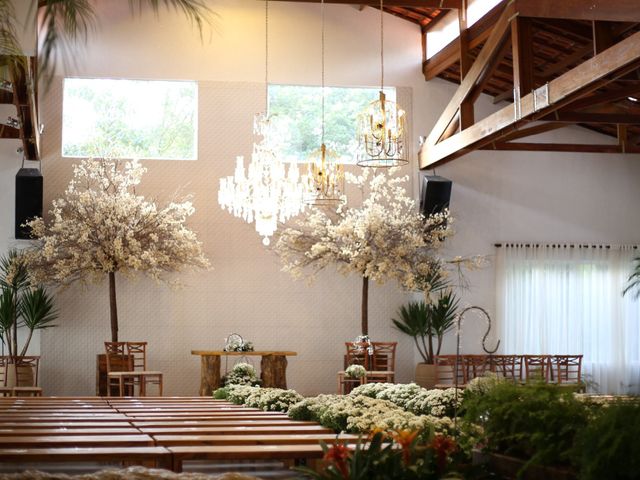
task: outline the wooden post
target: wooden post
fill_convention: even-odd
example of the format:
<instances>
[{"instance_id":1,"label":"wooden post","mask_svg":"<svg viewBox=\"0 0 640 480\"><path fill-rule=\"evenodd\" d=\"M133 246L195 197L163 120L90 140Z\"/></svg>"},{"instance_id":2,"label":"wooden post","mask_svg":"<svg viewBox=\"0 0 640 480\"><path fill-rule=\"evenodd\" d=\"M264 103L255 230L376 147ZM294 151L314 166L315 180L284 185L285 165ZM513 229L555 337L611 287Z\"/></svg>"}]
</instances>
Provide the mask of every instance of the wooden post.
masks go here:
<instances>
[{"instance_id":1,"label":"wooden post","mask_svg":"<svg viewBox=\"0 0 640 480\"><path fill-rule=\"evenodd\" d=\"M288 362L285 355L263 355L261 362L261 378L263 387L269 387L287 389L286 378L286 369Z\"/></svg>"},{"instance_id":2,"label":"wooden post","mask_svg":"<svg viewBox=\"0 0 640 480\"><path fill-rule=\"evenodd\" d=\"M112 342L118 342L118 325L117 308L116 289L115 272L108 272L109 282L110 306L110 314L111 330Z\"/></svg>"},{"instance_id":3,"label":"wooden post","mask_svg":"<svg viewBox=\"0 0 640 480\"><path fill-rule=\"evenodd\" d=\"M220 355L201 355L201 382L199 395L204 396L211 396L214 390L215 390L221 386L220 375Z\"/></svg>"}]
</instances>

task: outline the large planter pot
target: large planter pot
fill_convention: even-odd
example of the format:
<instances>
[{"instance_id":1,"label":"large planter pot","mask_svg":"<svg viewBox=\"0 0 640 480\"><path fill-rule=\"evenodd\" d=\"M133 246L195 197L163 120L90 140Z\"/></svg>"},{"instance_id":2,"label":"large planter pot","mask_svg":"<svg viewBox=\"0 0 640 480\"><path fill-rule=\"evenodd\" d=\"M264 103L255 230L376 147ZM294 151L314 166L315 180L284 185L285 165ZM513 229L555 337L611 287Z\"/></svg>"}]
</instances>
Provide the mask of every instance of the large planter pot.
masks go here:
<instances>
[{"instance_id":1,"label":"large planter pot","mask_svg":"<svg viewBox=\"0 0 640 480\"><path fill-rule=\"evenodd\" d=\"M6 387L30 387L34 386L34 372L32 367L28 366L17 366L18 374L16 377L16 369L15 365L11 363L7 365L6 376L7 374L6 383Z\"/></svg>"},{"instance_id":2,"label":"large planter pot","mask_svg":"<svg viewBox=\"0 0 640 480\"><path fill-rule=\"evenodd\" d=\"M416 366L415 376L415 380L417 384L424 388L431 389L435 388L436 382L436 365L423 363L418 363Z\"/></svg>"}]
</instances>

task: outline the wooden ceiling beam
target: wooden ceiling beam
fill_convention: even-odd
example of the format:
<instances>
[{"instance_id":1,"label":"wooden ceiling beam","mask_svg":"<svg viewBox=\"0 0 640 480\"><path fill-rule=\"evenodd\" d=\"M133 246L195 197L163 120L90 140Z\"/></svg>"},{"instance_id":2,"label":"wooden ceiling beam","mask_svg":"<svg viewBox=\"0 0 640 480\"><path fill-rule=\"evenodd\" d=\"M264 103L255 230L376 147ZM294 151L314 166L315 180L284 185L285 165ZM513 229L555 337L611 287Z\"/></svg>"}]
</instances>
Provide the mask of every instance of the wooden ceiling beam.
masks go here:
<instances>
[{"instance_id":1,"label":"wooden ceiling beam","mask_svg":"<svg viewBox=\"0 0 640 480\"><path fill-rule=\"evenodd\" d=\"M513 142L511 143L492 143L481 148L483 150L521 151L554 152L568 152L591 153L625 153L620 145L615 144L611 145L589 144L539 143L527 142ZM640 152L640 148L629 146L626 153L635 153Z\"/></svg>"},{"instance_id":2,"label":"wooden ceiling beam","mask_svg":"<svg viewBox=\"0 0 640 480\"><path fill-rule=\"evenodd\" d=\"M456 39L450 43L429 59L423 63L423 73L427 81L434 78L449 68L460 60L460 53ZM499 4L468 29L468 46L469 50L473 50L483 44L491 34L492 28L499 17L503 9L503 5Z\"/></svg>"},{"instance_id":3,"label":"wooden ceiling beam","mask_svg":"<svg viewBox=\"0 0 640 480\"><path fill-rule=\"evenodd\" d=\"M546 107L535 106L533 92L522 97L519 107L519 112L515 112L514 106L508 106L492 114L457 134L438 143L443 122L449 123L442 117L451 118L450 112L456 109L456 105L450 104L445 111L446 115L442 116L421 148L419 154L420 168L430 168L453 159L472 149L476 149L496 140L528 121L537 120L610 83L619 77L640 67L640 32L637 32L587 61L548 83L548 103ZM464 81L452 98L458 103L467 96ZM491 37L498 35L503 26L498 24Z\"/></svg>"},{"instance_id":4,"label":"wooden ceiling beam","mask_svg":"<svg viewBox=\"0 0 640 480\"><path fill-rule=\"evenodd\" d=\"M628 136L628 129L626 125L619 124L617 127L617 136L618 140L622 153L626 153L629 149Z\"/></svg>"},{"instance_id":5,"label":"wooden ceiling beam","mask_svg":"<svg viewBox=\"0 0 640 480\"><path fill-rule=\"evenodd\" d=\"M536 135L552 131L557 129L566 127L568 125L566 123L558 122L545 122L540 124L529 127L516 130L500 138L500 142L505 142Z\"/></svg>"},{"instance_id":6,"label":"wooden ceiling beam","mask_svg":"<svg viewBox=\"0 0 640 480\"><path fill-rule=\"evenodd\" d=\"M514 88L519 92L519 96L525 95L534 89L534 78L533 69L534 65L533 52L533 38L531 21L528 18L516 17L511 20L511 24L513 81Z\"/></svg>"},{"instance_id":7,"label":"wooden ceiling beam","mask_svg":"<svg viewBox=\"0 0 640 480\"><path fill-rule=\"evenodd\" d=\"M411 7L437 8L438 9L459 9L462 3L462 0L384 0L384 6ZM345 0L324 0L324 3L329 4L336 4L359 5L378 7L380 6L380 0L359 0L355 1ZM274 1L292 1L302 3L320 3L320 0L271 0Z\"/></svg>"},{"instance_id":8,"label":"wooden ceiling beam","mask_svg":"<svg viewBox=\"0 0 640 480\"><path fill-rule=\"evenodd\" d=\"M571 104L571 110L578 110L590 107L604 103L610 103L635 95L640 94L640 81L636 83L633 83L624 87L602 93L595 93L592 95L584 97Z\"/></svg>"},{"instance_id":9,"label":"wooden ceiling beam","mask_svg":"<svg viewBox=\"0 0 640 480\"><path fill-rule=\"evenodd\" d=\"M516 0L516 9L520 16L542 18L549 18L592 21L594 20L620 22L640 22L640 10L637 0L561 0Z\"/></svg>"},{"instance_id":10,"label":"wooden ceiling beam","mask_svg":"<svg viewBox=\"0 0 640 480\"><path fill-rule=\"evenodd\" d=\"M600 124L622 124L629 125L640 124L640 115L623 113L592 113L576 112L556 111L551 114L540 119L545 120L558 122L571 123Z\"/></svg>"},{"instance_id":11,"label":"wooden ceiling beam","mask_svg":"<svg viewBox=\"0 0 640 480\"><path fill-rule=\"evenodd\" d=\"M0 138L5 139L19 139L20 137L20 130L17 128L2 124L1 126L0 124Z\"/></svg>"},{"instance_id":12,"label":"wooden ceiling beam","mask_svg":"<svg viewBox=\"0 0 640 480\"><path fill-rule=\"evenodd\" d=\"M462 102L464 102L470 94L492 59L497 53L502 42L509 29L511 16L514 14L510 3L504 9L499 19L482 49L466 76L462 80L460 86L455 93L433 128L427 139L425 144L435 145L441 137L444 131L458 111Z\"/></svg>"}]
</instances>

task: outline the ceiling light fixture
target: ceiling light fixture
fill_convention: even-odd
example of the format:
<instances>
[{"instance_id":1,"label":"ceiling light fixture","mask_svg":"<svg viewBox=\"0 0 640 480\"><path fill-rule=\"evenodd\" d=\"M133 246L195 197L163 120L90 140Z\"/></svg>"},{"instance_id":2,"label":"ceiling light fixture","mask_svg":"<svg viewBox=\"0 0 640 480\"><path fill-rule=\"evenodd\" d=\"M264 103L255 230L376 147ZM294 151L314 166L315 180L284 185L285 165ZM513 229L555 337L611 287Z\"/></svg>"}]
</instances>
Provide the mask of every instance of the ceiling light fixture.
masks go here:
<instances>
[{"instance_id":1,"label":"ceiling light fixture","mask_svg":"<svg viewBox=\"0 0 640 480\"><path fill-rule=\"evenodd\" d=\"M328 151L325 142L325 101L326 97L325 82L325 9L324 0L321 0L321 148L311 153L308 171L303 180L306 188L305 199L306 204L318 206L336 204L340 202L344 188L344 168L339 162L338 155L332 151Z\"/></svg>"},{"instance_id":2,"label":"ceiling light fixture","mask_svg":"<svg viewBox=\"0 0 640 480\"><path fill-rule=\"evenodd\" d=\"M270 243L270 237L276 232L278 222L283 223L303 210L305 206L303 200L304 188L300 180L299 170L296 163L290 163L288 170L277 154L278 134L277 126L269 115L268 106L269 10L269 1L265 0L265 112L254 116L254 142L251 160L245 172L243 156L238 156L234 175L221 178L218 196L220 206L249 223L255 222L256 231L263 237L263 244L267 247Z\"/></svg>"},{"instance_id":3,"label":"ceiling light fixture","mask_svg":"<svg viewBox=\"0 0 640 480\"><path fill-rule=\"evenodd\" d=\"M364 112L358 116L358 145L357 164L363 167L390 167L408 164L406 148L406 112L396 103L387 99L384 90L384 17L383 0L380 0L380 50L381 72L381 86L378 100L371 102Z\"/></svg>"}]
</instances>

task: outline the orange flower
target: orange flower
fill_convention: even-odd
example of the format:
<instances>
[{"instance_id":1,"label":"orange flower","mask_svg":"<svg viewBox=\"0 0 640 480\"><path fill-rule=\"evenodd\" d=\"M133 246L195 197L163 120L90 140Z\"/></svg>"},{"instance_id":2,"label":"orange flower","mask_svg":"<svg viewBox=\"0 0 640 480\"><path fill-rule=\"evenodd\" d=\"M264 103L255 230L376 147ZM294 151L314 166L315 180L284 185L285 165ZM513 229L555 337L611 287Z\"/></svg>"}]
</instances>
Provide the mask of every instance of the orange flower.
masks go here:
<instances>
[{"instance_id":1,"label":"orange flower","mask_svg":"<svg viewBox=\"0 0 640 480\"><path fill-rule=\"evenodd\" d=\"M323 458L323 460L326 464L333 463L341 474L344 479L349 479L349 472L347 463L350 458L352 453L350 449L343 444L335 442L333 446L328 449Z\"/></svg>"},{"instance_id":2,"label":"orange flower","mask_svg":"<svg viewBox=\"0 0 640 480\"><path fill-rule=\"evenodd\" d=\"M438 469L442 471L446 468L448 456L456 451L457 447L456 443L452 438L445 435L436 435L427 447L434 450L435 452Z\"/></svg>"},{"instance_id":3,"label":"orange flower","mask_svg":"<svg viewBox=\"0 0 640 480\"><path fill-rule=\"evenodd\" d=\"M409 464L411 455L411 448L417 435L418 435L418 431L404 430L399 430L394 433L394 440L400 445L402 449L403 459L404 464L407 465Z\"/></svg>"}]
</instances>

